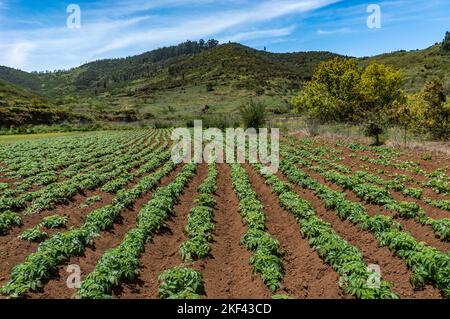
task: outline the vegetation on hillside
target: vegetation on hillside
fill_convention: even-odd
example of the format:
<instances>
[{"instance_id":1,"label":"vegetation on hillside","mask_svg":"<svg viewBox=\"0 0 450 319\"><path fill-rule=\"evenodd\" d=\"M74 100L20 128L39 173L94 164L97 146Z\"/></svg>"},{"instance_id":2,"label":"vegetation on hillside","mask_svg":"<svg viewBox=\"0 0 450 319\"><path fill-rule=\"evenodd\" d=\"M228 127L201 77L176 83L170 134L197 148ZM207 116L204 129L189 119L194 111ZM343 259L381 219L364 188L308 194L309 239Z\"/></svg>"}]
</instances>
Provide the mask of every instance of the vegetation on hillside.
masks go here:
<instances>
[{"instance_id":1,"label":"vegetation on hillside","mask_svg":"<svg viewBox=\"0 0 450 319\"><path fill-rule=\"evenodd\" d=\"M304 115L309 119L324 123L349 123L363 125L365 135L375 137L375 143L379 144L381 135L389 125L400 125L406 130L413 129L417 132L430 134L434 139L447 139L450 135L450 112L449 103L446 103L446 96L443 81L438 79L432 79L425 84L421 93L407 96L401 86L403 78L402 73L389 66L373 62L366 67L359 67L354 59L345 59L337 58L321 64L317 69L311 82L307 84L297 97L293 98L292 103L296 111Z\"/></svg>"},{"instance_id":2,"label":"vegetation on hillside","mask_svg":"<svg viewBox=\"0 0 450 319\"><path fill-rule=\"evenodd\" d=\"M357 122L365 125L367 135L375 137L377 145L379 141L379 135L383 133L383 127L389 119L389 113L404 101L405 97L401 87L401 73L388 66L372 63L365 68L359 67L355 60L337 58L323 63L317 68L312 81L307 84L305 88L292 102L297 112L304 114L309 118L318 120L322 123L337 122Z\"/></svg>"},{"instance_id":3,"label":"vegetation on hillside","mask_svg":"<svg viewBox=\"0 0 450 319\"><path fill-rule=\"evenodd\" d=\"M230 115L239 116L241 106L251 100L265 105L265 114L282 115L291 113L293 97L296 109L307 108L310 123L326 122L330 119L340 122L364 122L367 134L377 136L394 119L406 130L430 132L433 137L446 135L446 110L448 102L426 104L422 90L428 82L438 79L442 84L443 95L450 93L450 34L448 31L444 41L425 50L401 51L368 58L352 59L327 52L275 53L260 51L235 43L220 44L215 40L187 41L176 46L165 47L132 57L95 61L70 70L50 72L29 73L0 66L0 103L2 118L0 125L4 127L28 124L72 122L122 122L129 123L143 120L166 126L174 121L189 122L200 117L212 125L216 123L223 126L230 122ZM438 122L445 127L432 132ZM432 113L435 120L422 121L424 117L430 118ZM436 106L441 111L429 111ZM331 60L336 62L323 63ZM300 96L295 98L300 90Z\"/></svg>"}]
</instances>

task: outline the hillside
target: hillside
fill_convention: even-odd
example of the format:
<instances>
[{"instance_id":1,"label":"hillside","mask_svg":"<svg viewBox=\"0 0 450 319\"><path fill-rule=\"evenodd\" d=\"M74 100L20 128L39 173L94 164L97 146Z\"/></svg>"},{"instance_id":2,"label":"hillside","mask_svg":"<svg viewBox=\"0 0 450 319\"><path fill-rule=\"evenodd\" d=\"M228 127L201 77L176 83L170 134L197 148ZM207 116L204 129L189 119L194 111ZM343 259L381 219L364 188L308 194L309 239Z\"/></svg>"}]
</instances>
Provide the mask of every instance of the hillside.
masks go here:
<instances>
[{"instance_id":1,"label":"hillside","mask_svg":"<svg viewBox=\"0 0 450 319\"><path fill-rule=\"evenodd\" d=\"M404 87L407 92L416 92L421 90L425 82L435 77L443 78L448 93L450 90L450 52L443 51L440 44L437 44L429 48L423 50L405 51L401 51L379 55L374 57L361 59L361 64L366 64L371 61L391 65L397 69L401 70L405 78Z\"/></svg>"},{"instance_id":2,"label":"hillside","mask_svg":"<svg viewBox=\"0 0 450 319\"><path fill-rule=\"evenodd\" d=\"M191 118L210 114L235 112L242 103L250 98L262 99L273 113L280 114L289 112L291 97L295 95L304 83L311 79L315 67L321 62L339 56L329 52L272 53L257 50L235 43L220 45L214 40L196 42L188 41L175 46L161 48L132 57L95 61L70 70L40 73L29 73L5 67L0 67L0 80L6 81L33 94L42 96L56 105L64 106L76 113L89 115L99 119L105 118L105 113L115 117L115 113L133 114L132 118L149 118L154 117L168 119ZM450 92L450 53L443 51L439 44L424 50L394 52L373 57L359 59L360 65L365 65L372 61L389 64L402 71L405 76L404 89L409 92L419 91L427 79L437 76L445 80L446 87ZM33 98L17 92L17 100L28 101Z\"/></svg>"},{"instance_id":3,"label":"hillside","mask_svg":"<svg viewBox=\"0 0 450 319\"><path fill-rule=\"evenodd\" d=\"M0 107L15 106L28 106L34 103L39 103L43 102L43 99L37 95L25 89L4 81L0 81Z\"/></svg>"},{"instance_id":4,"label":"hillside","mask_svg":"<svg viewBox=\"0 0 450 319\"><path fill-rule=\"evenodd\" d=\"M155 115L159 117L172 118L180 116L197 116L207 105L211 113L233 111L244 101L256 95L265 100L274 112L283 113L288 111L290 98L297 93L303 82L311 78L314 68L321 62L338 55L327 52L314 52L278 54L259 51L234 43L219 45L213 39L205 43L188 41L177 46L163 48L132 57L95 61L67 71L39 73L28 73L4 67L0 71L0 79L28 88L54 100L57 104L66 105L75 111L97 115L114 110L126 110L135 109L141 114Z\"/></svg>"}]
</instances>

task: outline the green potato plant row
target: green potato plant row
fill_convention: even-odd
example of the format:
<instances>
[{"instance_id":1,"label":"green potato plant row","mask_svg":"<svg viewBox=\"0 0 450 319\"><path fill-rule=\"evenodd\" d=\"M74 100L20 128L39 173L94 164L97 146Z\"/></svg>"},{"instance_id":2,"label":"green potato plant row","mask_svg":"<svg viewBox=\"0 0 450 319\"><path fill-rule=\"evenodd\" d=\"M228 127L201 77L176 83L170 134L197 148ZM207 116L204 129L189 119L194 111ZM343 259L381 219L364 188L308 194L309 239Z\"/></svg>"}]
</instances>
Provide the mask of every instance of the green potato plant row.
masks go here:
<instances>
[{"instance_id":1,"label":"green potato plant row","mask_svg":"<svg viewBox=\"0 0 450 319\"><path fill-rule=\"evenodd\" d=\"M113 180L106 183L101 189L104 192L115 193L122 188L127 185L127 183L142 175L143 172L145 172L145 164L148 160L150 158L154 156L154 154L159 154L167 148L169 144L168 140L165 135L162 141L158 141L159 147L154 150L150 156L142 157L141 163L144 164L141 168L133 172L126 171Z\"/></svg>"},{"instance_id":2,"label":"green potato plant row","mask_svg":"<svg viewBox=\"0 0 450 319\"><path fill-rule=\"evenodd\" d=\"M47 190L50 190L56 186L53 184L43 188L38 191L23 194L19 196L15 190L11 190L11 193L7 194L0 198L0 211L6 209L22 209L26 207L26 202L34 199L39 197L43 193ZM120 160L129 150L119 151L114 153L112 158L104 158L104 162L99 162L91 167L89 173L93 171L97 171L104 166L111 163L118 159ZM76 177L89 176L89 174L83 174L79 173ZM56 185L59 185L70 182L70 180L58 183Z\"/></svg>"},{"instance_id":3,"label":"green potato plant row","mask_svg":"<svg viewBox=\"0 0 450 319\"><path fill-rule=\"evenodd\" d=\"M32 200L31 205L26 208L26 213L33 214L48 209L52 208L57 204L64 203L81 191L93 189L107 181L112 179L124 171L129 170L144 163L142 156L146 156L150 159L153 155L153 148L157 145L156 141L152 146L147 149L143 148L142 152L132 155L125 155L116 159L115 161L105 165L96 170L92 170L88 173L77 175L71 179L66 181L50 185L33 193L29 193L16 199L6 200L0 203L0 209L10 209L12 208L21 209L25 208L28 201ZM129 150L130 154L133 154L133 150Z\"/></svg>"},{"instance_id":4,"label":"green potato plant row","mask_svg":"<svg viewBox=\"0 0 450 319\"><path fill-rule=\"evenodd\" d=\"M425 199L425 200L427 203L432 205L438 208L445 210L450 211L450 200L441 200Z\"/></svg>"},{"instance_id":5,"label":"green potato plant row","mask_svg":"<svg viewBox=\"0 0 450 319\"><path fill-rule=\"evenodd\" d=\"M84 152L78 152L78 154L58 154L55 158L64 158L64 162L57 162L51 170L47 170L43 168L39 171L40 168L36 168L35 174L19 181L14 181L14 189L11 188L6 190L0 194L0 202L6 198L14 198L23 195L23 193L36 186L46 186L55 182L59 179L58 172L60 177L67 178L72 177L79 173L83 173L83 168L88 169L90 165L100 162L101 160L109 162L115 158L113 157L121 154L114 154L115 147L108 145L103 152L96 152L90 155L91 157L84 155ZM27 159L31 158L38 162L42 158L49 156L50 155L44 153L37 155L37 158L25 152ZM28 173L32 171L29 166L26 166L22 169ZM68 168L60 173L57 171L70 164ZM84 149L83 145L76 144L82 149ZM16 178L20 178L22 176L16 176ZM35 162L34 165L38 165ZM70 171L66 171L70 168ZM122 145L123 143L118 144Z\"/></svg>"},{"instance_id":6,"label":"green potato plant row","mask_svg":"<svg viewBox=\"0 0 450 319\"><path fill-rule=\"evenodd\" d=\"M20 216L16 212L6 211L0 214L0 235L6 235L12 227L19 226L21 225L21 220Z\"/></svg>"},{"instance_id":7,"label":"green potato plant row","mask_svg":"<svg viewBox=\"0 0 450 319\"><path fill-rule=\"evenodd\" d=\"M396 202L388 190L393 183L388 182L377 176L365 172L359 171L353 174L347 167L340 165L332 165L328 160L321 158L317 158L303 149L291 149L298 155L300 164L314 170L323 176L328 181L336 184L346 189L351 190L360 198L369 203L382 206L387 209L395 211L398 217L406 219L414 219L422 225L430 225L437 236L442 240L450 240L450 219L443 219L437 220L427 217L423 209L416 202ZM341 174L333 170L328 170L324 167L328 165L348 175ZM416 189L407 189L404 191L416 192ZM321 165L314 166L312 162L316 162ZM398 183L393 184L398 185Z\"/></svg>"},{"instance_id":8,"label":"green potato plant row","mask_svg":"<svg viewBox=\"0 0 450 319\"><path fill-rule=\"evenodd\" d=\"M165 163L161 168L152 174L143 177L132 189L120 191L111 204L95 210L88 214L82 226L65 232L55 234L54 236L40 244L36 252L28 256L24 262L14 267L11 273L10 280L5 286L0 289L0 293L13 298L17 298L22 296L30 290L36 290L42 286L43 280L52 276L60 264L72 256L83 254L86 246L93 243L93 240L103 231L110 229L120 216L121 212L123 208L132 206L138 198L142 197L146 193L155 188L162 178L175 169L175 164L171 161L167 161L167 154L161 154L150 161L155 169ZM150 162L148 169L150 171Z\"/></svg>"},{"instance_id":9,"label":"green potato plant row","mask_svg":"<svg viewBox=\"0 0 450 319\"><path fill-rule=\"evenodd\" d=\"M37 198L34 198L30 206L26 209L26 213L32 214L52 208L57 204L66 202L71 198L82 191L94 189L115 178L124 172L128 171L141 165L154 156L154 148L157 144L156 142L137 154L124 156L96 171L91 171L86 174L81 174L76 176L68 181L52 184L51 187L41 190L37 192Z\"/></svg>"},{"instance_id":10,"label":"green potato plant row","mask_svg":"<svg viewBox=\"0 0 450 319\"><path fill-rule=\"evenodd\" d=\"M328 171L321 174L328 181L344 188L352 191L361 199L362 199L368 203L378 205L384 207L385 209L395 211L396 215L397 216L404 219L413 219L423 225L430 225L437 236L442 240L450 240L450 219L444 219L436 220L427 216L422 208L415 202L399 202L394 199L387 189L362 181L355 175L343 175L334 171Z\"/></svg>"},{"instance_id":11,"label":"green potato plant row","mask_svg":"<svg viewBox=\"0 0 450 319\"><path fill-rule=\"evenodd\" d=\"M39 242L47 238L48 237L48 233L42 230L42 226L43 225L39 224L37 225L22 232L22 233L18 238L22 240L33 242Z\"/></svg>"},{"instance_id":12,"label":"green potato plant row","mask_svg":"<svg viewBox=\"0 0 450 319\"><path fill-rule=\"evenodd\" d=\"M24 231L19 237L19 239L28 241L33 242L40 242L48 237L48 233L42 230L43 228L50 229L61 228L65 226L68 222L68 218L64 216L53 215L44 218L41 223L31 228Z\"/></svg>"},{"instance_id":13,"label":"green potato plant row","mask_svg":"<svg viewBox=\"0 0 450 319\"><path fill-rule=\"evenodd\" d=\"M2 161L6 166L4 173L11 178L21 178L25 179L41 173L52 173L67 168L80 162L88 162L96 157L98 158L112 153L122 148L125 149L133 145L129 142L143 141L148 137L155 135L155 131L146 132L144 131L130 132L129 136L123 134L98 134L94 136L78 138L61 138L43 142L38 141L36 142L18 143L11 146L6 146L9 152L9 157L3 158ZM79 153L80 148L85 152ZM21 147L26 145L28 147Z\"/></svg>"},{"instance_id":14,"label":"green potato plant row","mask_svg":"<svg viewBox=\"0 0 450 319\"><path fill-rule=\"evenodd\" d=\"M392 158L400 155L399 151L386 147L371 147L358 143L354 142L347 144L341 141L337 141L336 146L341 146L349 148L350 150L371 151L377 154L378 158L373 158L366 155L360 157L360 160L374 164L398 169L411 172L415 174L420 174L430 179L425 182L417 182L419 185L431 188L435 192L438 194L450 194L450 178L444 173L442 169L439 169L433 172L429 173L420 168L418 163L411 161L391 161ZM311 148L314 146L314 141L306 140L307 142L301 142L302 145ZM328 153L334 148L326 148ZM409 182L415 182L412 178Z\"/></svg>"},{"instance_id":15,"label":"green potato plant row","mask_svg":"<svg viewBox=\"0 0 450 319\"><path fill-rule=\"evenodd\" d=\"M298 159L289 147L283 147L280 152L283 157L280 167L284 175L292 182L306 189L313 191L323 202L327 209L335 211L338 216L343 220L348 220L359 227L372 233L378 241L381 247L387 247L397 256L405 260L407 267L413 272L410 281L413 286L418 289L430 284L439 289L445 298L450 298L450 255L441 252L435 248L429 246L422 242L418 242L410 233L401 231L401 225L393 220L390 216L382 215L369 216L366 209L360 204L346 199L346 194L343 192L334 191L316 181L307 174L296 167Z\"/></svg>"},{"instance_id":16,"label":"green potato plant row","mask_svg":"<svg viewBox=\"0 0 450 319\"><path fill-rule=\"evenodd\" d=\"M330 265L340 275L340 285L345 292L359 299L395 299L399 297L391 290L389 283L375 276L365 263L362 254L356 247L351 245L334 232L331 225L318 217L315 211L309 203L301 198L293 189L291 185L281 181L278 177L267 173L261 170L262 165L258 164L253 164L253 166L272 188L277 195L281 206L287 210L293 213L299 224L302 236L306 237L310 246L317 252L324 262Z\"/></svg>"},{"instance_id":17,"label":"green potato plant row","mask_svg":"<svg viewBox=\"0 0 450 319\"><path fill-rule=\"evenodd\" d=\"M179 251L181 258L184 262L190 262L193 260L206 258L210 253L210 243L212 240L212 234L214 230L214 223L213 221L214 213L213 209L216 203L213 196L216 191L218 172L216 164L213 163L208 165L208 175L198 189L199 194L196 198L197 206L190 211L185 231L189 239L185 242L181 244Z\"/></svg>"},{"instance_id":18,"label":"green potato plant row","mask_svg":"<svg viewBox=\"0 0 450 319\"><path fill-rule=\"evenodd\" d=\"M77 297L85 299L94 299L111 298L111 293L113 288L118 286L125 280L131 281L136 277L139 271L140 263L140 257L144 249L145 245L164 224L171 214L174 206L187 184L194 176L197 168L196 164L189 163L184 166L173 182L166 186L158 188L153 195L152 199L142 208L137 218L137 222L136 227L128 232L122 242L118 247L108 250L102 257L97 264L93 272L90 273L81 284L80 288L77 292Z\"/></svg>"},{"instance_id":19,"label":"green potato plant row","mask_svg":"<svg viewBox=\"0 0 450 319\"><path fill-rule=\"evenodd\" d=\"M127 152L129 147L124 143L129 141L123 140L119 145L115 145L116 141L111 141L112 145L102 146L105 148L104 152L96 152L90 155L91 157L85 155L85 152L79 152L79 149L84 149L83 145L77 144L73 145L80 147L76 149L70 148L70 153L56 154L49 153L44 152L35 156L26 153L28 159L35 160L19 170L29 173L32 171L33 175L17 182L14 182L15 188L2 193L0 196L0 203L5 202L10 202L19 204L23 204L23 199L31 200L36 192L24 193L35 186L47 186L55 183L60 179L70 178L78 174L89 172L97 168L105 165L114 161L123 154ZM53 166L50 168L40 165L40 161L49 157ZM144 137L141 139L135 139L136 142L145 141ZM69 165L71 171L63 169ZM73 153L78 151L78 155ZM101 139L98 144L101 145ZM14 201L15 197L18 200Z\"/></svg>"},{"instance_id":20,"label":"green potato plant row","mask_svg":"<svg viewBox=\"0 0 450 319\"><path fill-rule=\"evenodd\" d=\"M450 178L446 175L440 170L434 172L428 173L419 167L417 163L406 161L399 162L397 163L393 163L388 160L382 159L375 159L364 156L359 159L367 162L378 165L395 167L394 168L412 172L413 173L422 175L429 178L427 181L419 183L420 185L431 188L435 193L440 194L450 194Z\"/></svg>"},{"instance_id":21,"label":"green potato plant row","mask_svg":"<svg viewBox=\"0 0 450 319\"><path fill-rule=\"evenodd\" d=\"M179 266L169 269L163 272L158 278L159 286L158 297L161 299L200 299L203 294L204 296L204 285L201 273L192 269Z\"/></svg>"},{"instance_id":22,"label":"green potato plant row","mask_svg":"<svg viewBox=\"0 0 450 319\"><path fill-rule=\"evenodd\" d=\"M214 213L213 209L216 203L213 195L216 191L217 187L217 183L218 171L215 163L208 164L208 174L198 189L199 194L196 199L197 206L190 211L185 231L189 239L180 246L179 252L183 262L189 263L193 260L206 258L210 253L210 244L214 227L213 219ZM158 296L162 299L200 299L204 293L204 285L201 273L191 268L180 266L165 270L159 277L159 285Z\"/></svg>"},{"instance_id":23,"label":"green potato plant row","mask_svg":"<svg viewBox=\"0 0 450 319\"><path fill-rule=\"evenodd\" d=\"M82 168L88 169L92 160L95 163L101 160L106 161L106 154L111 162L114 159L113 154L120 155L117 151L127 151L129 140L122 139L118 145L116 141L111 140L99 139L96 145L98 149L90 153L88 147L79 142L74 144L68 150L57 153L53 151L49 152L43 151L39 154L30 154L26 152L14 155L22 156L26 156L26 163L8 165L10 171L5 174L11 178L25 178L16 185L15 191L15 196L29 189L34 185L38 186L51 184L57 181L59 176L68 178L66 169L75 167L77 170L72 170L72 176L76 175ZM144 141L144 137L138 139L131 137L135 142ZM80 149L84 151L80 154L76 154Z\"/></svg>"},{"instance_id":24,"label":"green potato plant row","mask_svg":"<svg viewBox=\"0 0 450 319\"><path fill-rule=\"evenodd\" d=\"M239 200L239 211L244 222L248 226L248 230L241 240L241 244L246 246L247 250L254 252L250 259L250 263L253 268L253 272L260 274L263 281L270 290L274 292L278 290L281 286L281 281L284 275L282 261L283 252L278 241L272 238L266 231L264 209L263 205L258 198L258 194L253 189L247 171L239 164L231 164L231 178L234 191Z\"/></svg>"},{"instance_id":25,"label":"green potato plant row","mask_svg":"<svg viewBox=\"0 0 450 319\"><path fill-rule=\"evenodd\" d=\"M93 195L95 196L88 197L85 201L84 203L80 204L80 208L86 208L102 200L102 197L99 195Z\"/></svg>"},{"instance_id":26,"label":"green potato plant row","mask_svg":"<svg viewBox=\"0 0 450 319\"><path fill-rule=\"evenodd\" d=\"M92 156L85 160L79 160L68 167L62 172L61 171L61 176L68 178L70 178L80 173L84 173L91 169L91 167L99 162L112 161L117 156L116 152L112 153L107 149L105 154L102 156ZM157 132L156 134L152 132L148 136L144 136L142 139L132 141L133 144L126 143L125 149L132 148L135 143L139 143L142 144L147 145L146 140L152 140L150 139L158 140L162 136L166 136L166 134L162 134L162 132ZM123 149L121 147L119 150ZM107 147L111 148L112 146Z\"/></svg>"},{"instance_id":27,"label":"green potato plant row","mask_svg":"<svg viewBox=\"0 0 450 319\"><path fill-rule=\"evenodd\" d=\"M354 173L353 171L347 167L336 163L320 156L326 156L332 149L321 146L320 148L312 149L310 148L312 143L308 143L308 140L301 140L299 149L292 138L288 144L296 148L296 153L303 158L301 164L312 168L320 173L324 173L328 171L323 167L328 166L335 170L349 175ZM382 178L364 171L358 171L353 174L359 179L357 180L379 185L383 187L397 191L401 191L404 196L413 198L422 199L423 190L424 189L412 188L406 188L404 184L406 182L414 182L413 178L407 175L399 174L394 174L389 181ZM450 210L448 206L446 206L446 201L444 200L435 201L425 197L423 200L427 203L438 208ZM316 166L312 165L311 161L318 163ZM390 196L386 191L384 196Z\"/></svg>"}]
</instances>

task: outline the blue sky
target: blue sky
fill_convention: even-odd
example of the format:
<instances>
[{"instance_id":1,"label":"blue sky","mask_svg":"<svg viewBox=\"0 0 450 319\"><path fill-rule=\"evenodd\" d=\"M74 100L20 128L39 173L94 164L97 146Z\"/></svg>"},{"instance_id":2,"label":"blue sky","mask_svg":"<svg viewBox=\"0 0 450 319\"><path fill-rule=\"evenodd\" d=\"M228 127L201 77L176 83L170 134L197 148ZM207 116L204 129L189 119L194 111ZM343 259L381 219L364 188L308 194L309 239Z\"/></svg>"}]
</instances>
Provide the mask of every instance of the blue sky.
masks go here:
<instances>
[{"instance_id":1,"label":"blue sky","mask_svg":"<svg viewBox=\"0 0 450 319\"><path fill-rule=\"evenodd\" d=\"M443 39L445 31L450 29L450 0L385 0L381 1L339 0L104 0L100 1L74 0L65 1L35 0L0 0L0 64L29 71L40 70L68 69L93 60L134 55L162 46L176 44L182 41L215 38L222 42L235 41L259 49L265 48L273 52L312 51L329 51L354 56L366 56L403 49L409 50L427 47ZM66 11L68 4L77 4L81 9L81 29L68 29L66 22L70 14ZM371 14L366 11L369 4L377 4L381 9L381 29L368 28L367 19Z\"/></svg>"}]
</instances>

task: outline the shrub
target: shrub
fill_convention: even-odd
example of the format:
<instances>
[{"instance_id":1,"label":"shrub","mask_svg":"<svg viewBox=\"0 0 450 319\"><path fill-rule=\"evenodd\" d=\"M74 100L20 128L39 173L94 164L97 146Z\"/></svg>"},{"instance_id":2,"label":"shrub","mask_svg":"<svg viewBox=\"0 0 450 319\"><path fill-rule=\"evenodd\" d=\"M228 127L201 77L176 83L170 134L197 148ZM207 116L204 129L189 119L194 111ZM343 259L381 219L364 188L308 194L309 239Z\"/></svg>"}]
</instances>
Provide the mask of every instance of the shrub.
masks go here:
<instances>
[{"instance_id":1,"label":"shrub","mask_svg":"<svg viewBox=\"0 0 450 319\"><path fill-rule=\"evenodd\" d=\"M379 145L381 144L380 135L382 135L385 131L385 127L381 120L371 119L364 123L363 130L364 135L375 138L375 145Z\"/></svg>"},{"instance_id":2,"label":"shrub","mask_svg":"<svg viewBox=\"0 0 450 319\"><path fill-rule=\"evenodd\" d=\"M266 107L263 103L258 101L250 100L249 102L241 106L240 111L241 116L243 124L245 128L253 128L257 129L262 127L265 123L266 117Z\"/></svg>"}]
</instances>

